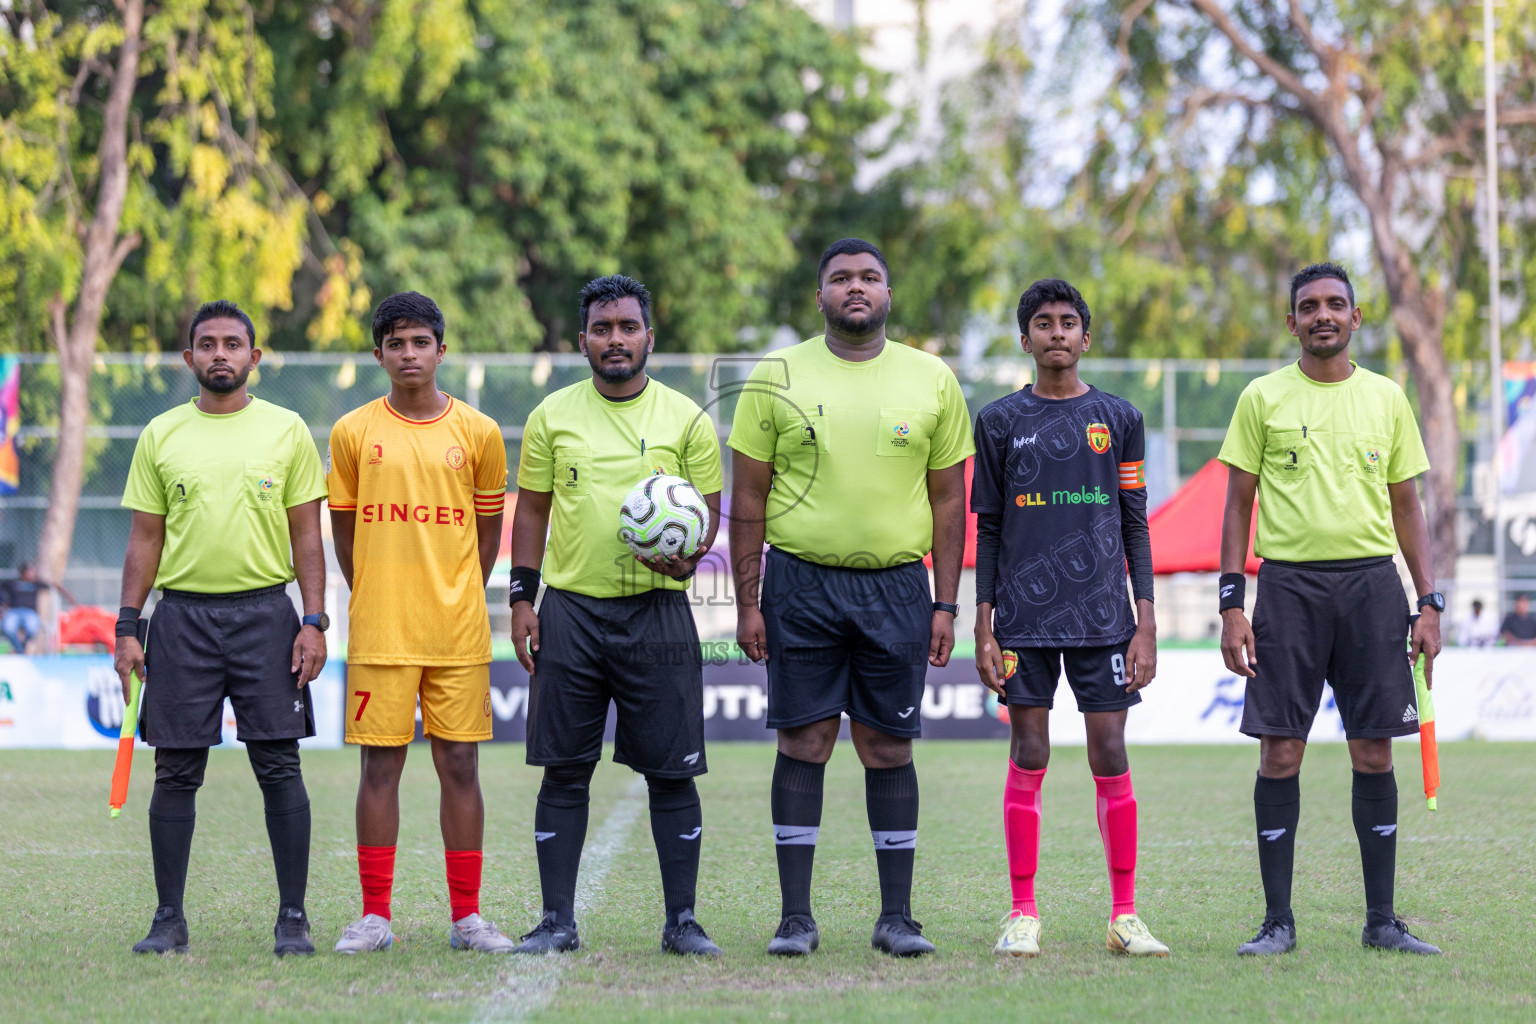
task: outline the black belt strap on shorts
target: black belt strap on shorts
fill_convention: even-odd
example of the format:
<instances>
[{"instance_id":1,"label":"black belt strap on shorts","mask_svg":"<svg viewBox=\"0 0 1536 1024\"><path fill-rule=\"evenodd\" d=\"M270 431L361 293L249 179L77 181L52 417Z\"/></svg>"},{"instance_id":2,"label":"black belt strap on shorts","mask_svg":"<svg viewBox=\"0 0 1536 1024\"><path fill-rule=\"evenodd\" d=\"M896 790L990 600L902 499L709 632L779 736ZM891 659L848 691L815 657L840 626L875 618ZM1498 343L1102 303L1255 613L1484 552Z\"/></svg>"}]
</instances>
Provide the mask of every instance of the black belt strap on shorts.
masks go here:
<instances>
[{"instance_id":1,"label":"black belt strap on shorts","mask_svg":"<svg viewBox=\"0 0 1536 1024\"><path fill-rule=\"evenodd\" d=\"M234 601L246 600L286 591L287 584L279 584L245 591L222 593L206 593L167 589L162 589L161 594L163 600L168 598L201 602Z\"/></svg>"},{"instance_id":2,"label":"black belt strap on shorts","mask_svg":"<svg viewBox=\"0 0 1536 1024\"><path fill-rule=\"evenodd\" d=\"M860 573L867 573L874 574L900 571L922 563L921 557L908 561L889 566L837 565L830 565L803 558L790 552L775 548L770 548L792 559L817 568L831 570L837 572Z\"/></svg>"},{"instance_id":3,"label":"black belt strap on shorts","mask_svg":"<svg viewBox=\"0 0 1536 1024\"><path fill-rule=\"evenodd\" d=\"M1263 564L1296 569L1327 572L1347 572L1365 570L1392 563L1392 556L1373 556L1364 558L1296 562L1265 558Z\"/></svg>"}]
</instances>

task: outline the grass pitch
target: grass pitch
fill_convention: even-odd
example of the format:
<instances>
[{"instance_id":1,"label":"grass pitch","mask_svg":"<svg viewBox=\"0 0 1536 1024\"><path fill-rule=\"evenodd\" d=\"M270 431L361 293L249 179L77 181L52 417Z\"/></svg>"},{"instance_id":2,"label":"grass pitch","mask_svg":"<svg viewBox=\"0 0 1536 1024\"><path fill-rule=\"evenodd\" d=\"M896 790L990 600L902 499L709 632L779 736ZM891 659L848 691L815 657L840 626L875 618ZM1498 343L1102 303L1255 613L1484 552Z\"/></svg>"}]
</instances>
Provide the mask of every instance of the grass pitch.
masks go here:
<instances>
[{"instance_id":1,"label":"grass pitch","mask_svg":"<svg viewBox=\"0 0 1536 1024\"><path fill-rule=\"evenodd\" d=\"M283 1020L442 1021L537 1019L568 1021L963 1021L1017 1019L1532 1020L1536 975L1527 934L1532 908L1531 851L1536 835L1536 750L1529 745L1446 744L1440 813L1423 810L1415 746L1401 747L1398 912L1447 955L1425 960L1361 949L1363 903L1344 745L1315 745L1303 770L1295 904L1301 946L1286 957L1255 962L1233 955L1262 917L1250 805L1256 750L1239 746L1132 749L1141 820L1138 909L1173 955L1160 961L1116 959L1103 948L1109 890L1094 815L1094 792L1081 748L1059 749L1044 791L1044 845L1038 882L1045 950L1037 960L999 960L989 951L1009 899L1000 822L1004 746L929 742L916 747L923 802L913 909L939 953L919 961L891 961L868 948L878 900L858 763L845 743L831 762L814 897L822 950L804 961L772 960L762 951L777 921L778 897L767 805L772 746L714 744L702 789L705 825L698 917L727 953L720 963L683 962L659 953L660 891L642 789L628 770L605 762L597 774L583 883L582 952L530 961L451 952L435 783L427 750L413 750L403 789L392 952L345 959L326 952L358 908L351 814L358 762L354 751L306 753L304 767L315 814L309 906L319 956L278 961L269 953L276 896L258 792L243 753L215 752L202 793L187 896L192 954L164 959L131 956L127 948L145 932L155 904L145 819L154 766L141 754L124 817L110 822L106 807L111 753L0 752L0 1020ZM484 914L515 936L535 924L540 904L531 835L538 771L523 766L521 747L485 745L481 758L487 813Z\"/></svg>"}]
</instances>

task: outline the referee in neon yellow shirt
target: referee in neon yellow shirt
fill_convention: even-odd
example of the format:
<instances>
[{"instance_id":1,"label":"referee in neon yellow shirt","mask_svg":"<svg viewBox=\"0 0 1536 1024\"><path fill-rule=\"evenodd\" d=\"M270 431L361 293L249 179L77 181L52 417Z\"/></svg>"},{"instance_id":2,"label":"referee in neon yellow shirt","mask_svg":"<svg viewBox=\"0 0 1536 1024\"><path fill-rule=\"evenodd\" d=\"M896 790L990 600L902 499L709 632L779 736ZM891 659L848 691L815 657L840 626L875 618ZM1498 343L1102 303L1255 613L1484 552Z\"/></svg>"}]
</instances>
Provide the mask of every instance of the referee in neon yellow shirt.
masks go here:
<instances>
[{"instance_id":1,"label":"referee in neon yellow shirt","mask_svg":"<svg viewBox=\"0 0 1536 1024\"><path fill-rule=\"evenodd\" d=\"M1293 277L1287 325L1303 349L1298 362L1251 382L1241 396L1219 457L1230 469L1222 536L1220 596L1223 656L1229 670L1248 678L1241 731L1260 740L1261 760L1254 795L1260 869L1268 909L1258 935L1237 950L1242 955L1275 955L1295 948L1296 934L1290 901L1295 835L1299 818L1299 769L1325 680L1333 687L1353 766L1353 820L1360 848L1367 908L1362 940L1365 946L1431 955L1441 951L1409 933L1393 911L1397 803L1390 739L1419 729L1410 658L1423 652L1428 676L1438 650L1444 598L1434 588L1428 533L1413 481L1430 467L1407 397L1392 381L1351 362L1347 346L1362 317L1345 269L1331 262L1307 266ZM1244 568L1254 498L1262 487L1255 552L1263 558L1252 627L1244 615ZM1393 557L1400 545L1419 597L1408 658L1409 610Z\"/></svg>"},{"instance_id":2,"label":"referee in neon yellow shirt","mask_svg":"<svg viewBox=\"0 0 1536 1024\"><path fill-rule=\"evenodd\" d=\"M626 275L609 275L589 282L578 295L579 347L591 365L591 377L548 395L527 419L522 442L513 528L510 591L513 642L530 679L526 760L544 768L533 825L545 916L514 950L525 955L572 951L581 945L574 914L577 871L586 836L592 777L601 753L609 704L616 710L614 760L645 776L665 907L661 950L680 955L717 956L721 952L694 915L704 818L694 778L708 771L704 740L702 653L687 592L688 581L715 538L722 481L719 445L710 419L691 399L647 375L644 368L655 341L648 288ZM709 525L700 548L687 558L640 560L618 535L618 511L633 487L653 475L683 476L693 484L709 509ZM547 585L535 612L541 576Z\"/></svg>"},{"instance_id":3,"label":"referee in neon yellow shirt","mask_svg":"<svg viewBox=\"0 0 1536 1024\"><path fill-rule=\"evenodd\" d=\"M924 955L935 949L911 915L910 898L918 822L918 788L910 741L919 734L926 667L947 665L951 650L964 536L964 460L974 452L967 407L954 374L933 355L885 339L892 294L886 261L874 244L850 237L828 247L818 266L817 304L825 319L825 334L771 354L755 367L739 399L728 444L734 451L730 539L738 609L738 642L749 659L768 661L768 727L778 730L778 753L770 796L782 898L781 921L767 951L788 956L809 954L820 942L810 903L812 867L821 818L824 774L845 712L851 720L851 739L866 770L866 799L883 904L871 946L894 956ZM924 557L931 549L938 601L932 600Z\"/></svg>"},{"instance_id":4,"label":"referee in neon yellow shirt","mask_svg":"<svg viewBox=\"0 0 1536 1024\"><path fill-rule=\"evenodd\" d=\"M140 953L187 952L188 931L182 905L196 815L196 794L203 781L209 747L220 744L223 701L230 700L264 803L279 893L274 952L313 954L304 906L310 841L310 806L300 770L298 738L315 735L314 712L306 687L325 663L324 562L318 507L327 489L314 439L299 415L248 394L245 381L261 359L250 318L231 302L205 303L193 317L184 359L199 383L199 397L152 419L137 442L122 503L134 512L123 572L114 661L127 698L129 672L138 672L146 685L140 722L145 740L155 748L156 777L148 818L158 905L149 934L133 948ZM140 612L153 585L162 591L147 630L147 653L140 639ZM285 591L297 576L304 606L302 623Z\"/></svg>"}]
</instances>

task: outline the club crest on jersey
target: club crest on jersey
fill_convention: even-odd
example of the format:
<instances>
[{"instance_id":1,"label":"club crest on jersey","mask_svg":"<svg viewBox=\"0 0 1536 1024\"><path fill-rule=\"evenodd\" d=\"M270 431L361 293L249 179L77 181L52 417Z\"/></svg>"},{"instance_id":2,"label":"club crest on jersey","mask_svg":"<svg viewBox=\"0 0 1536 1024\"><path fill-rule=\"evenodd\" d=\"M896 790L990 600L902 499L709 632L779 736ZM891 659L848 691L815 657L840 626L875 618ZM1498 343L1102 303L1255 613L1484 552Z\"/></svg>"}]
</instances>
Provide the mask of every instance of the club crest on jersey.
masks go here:
<instances>
[{"instance_id":1,"label":"club crest on jersey","mask_svg":"<svg viewBox=\"0 0 1536 1024\"><path fill-rule=\"evenodd\" d=\"M1011 678L1017 670L1018 656L1015 651L1005 649L1002 653L1004 672L1004 679Z\"/></svg>"},{"instance_id":2,"label":"club crest on jersey","mask_svg":"<svg viewBox=\"0 0 1536 1024\"><path fill-rule=\"evenodd\" d=\"M374 465L382 464L382 444L376 443L369 446L370 453L367 464Z\"/></svg>"},{"instance_id":3,"label":"club crest on jersey","mask_svg":"<svg viewBox=\"0 0 1536 1024\"><path fill-rule=\"evenodd\" d=\"M445 457L446 462L453 470L459 470L463 468L466 462L466 457L462 447L455 445L448 448Z\"/></svg>"},{"instance_id":4,"label":"club crest on jersey","mask_svg":"<svg viewBox=\"0 0 1536 1024\"><path fill-rule=\"evenodd\" d=\"M1111 443L1110 431L1107 425L1102 423L1090 423L1086 429L1088 443L1095 454L1103 454L1109 450Z\"/></svg>"}]
</instances>

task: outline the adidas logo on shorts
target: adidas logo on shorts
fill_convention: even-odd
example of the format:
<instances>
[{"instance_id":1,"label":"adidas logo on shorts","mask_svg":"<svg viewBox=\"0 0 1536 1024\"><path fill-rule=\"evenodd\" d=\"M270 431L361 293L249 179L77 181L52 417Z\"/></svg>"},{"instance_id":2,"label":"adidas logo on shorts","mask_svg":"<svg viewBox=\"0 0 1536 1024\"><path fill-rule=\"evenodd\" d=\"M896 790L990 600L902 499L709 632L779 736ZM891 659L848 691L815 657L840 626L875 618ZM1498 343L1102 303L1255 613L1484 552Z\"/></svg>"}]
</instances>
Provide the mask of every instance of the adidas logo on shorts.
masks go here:
<instances>
[{"instance_id":1,"label":"adidas logo on shorts","mask_svg":"<svg viewBox=\"0 0 1536 1024\"><path fill-rule=\"evenodd\" d=\"M1406 723L1418 721L1418 714L1415 707L1410 705L1405 708L1402 717L1402 722Z\"/></svg>"}]
</instances>

